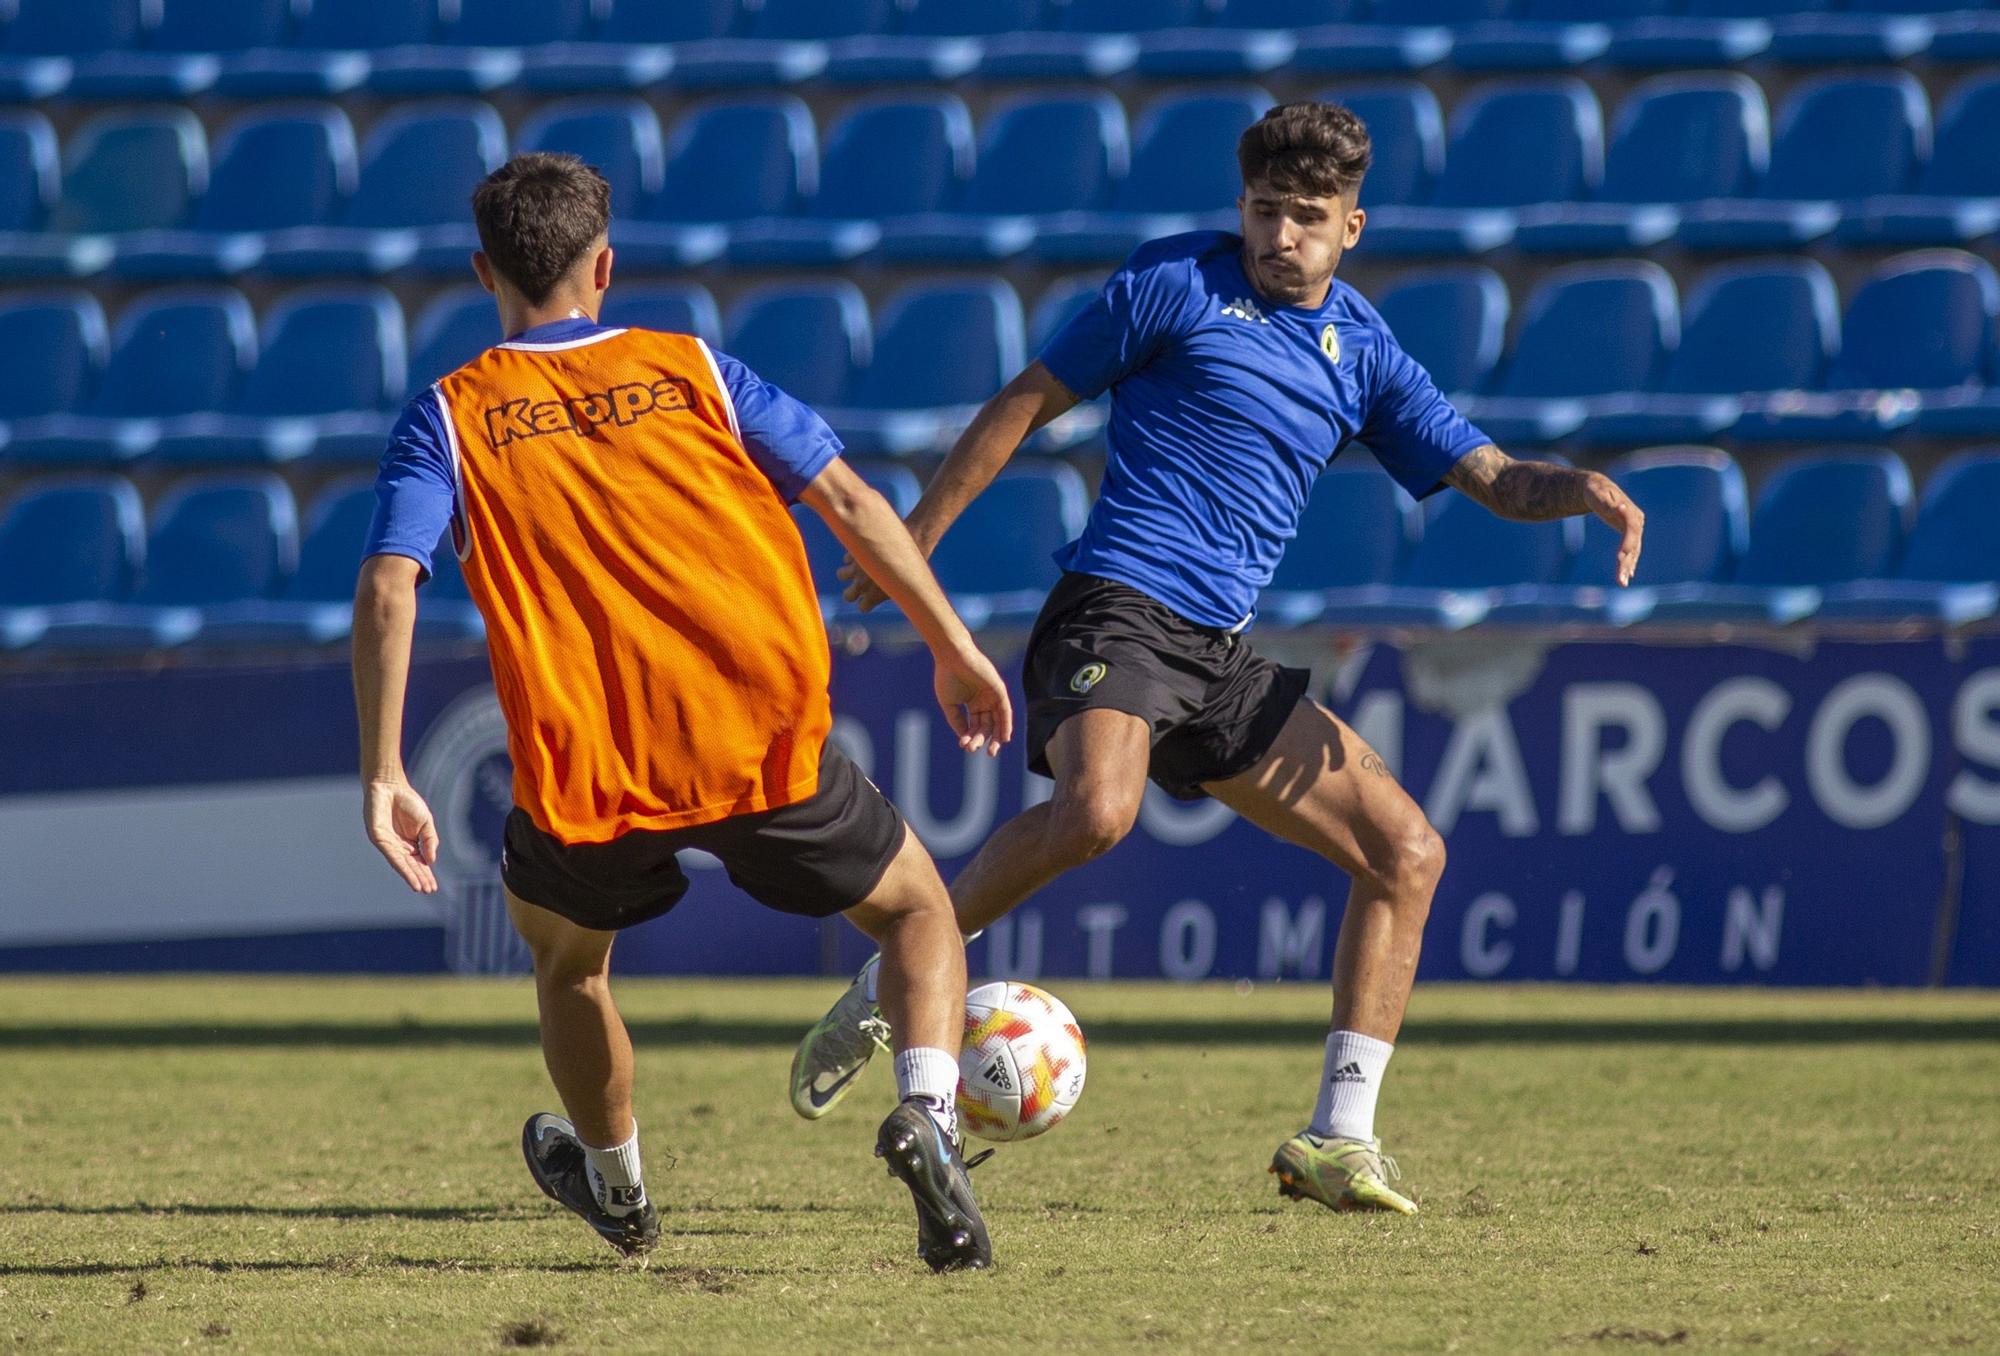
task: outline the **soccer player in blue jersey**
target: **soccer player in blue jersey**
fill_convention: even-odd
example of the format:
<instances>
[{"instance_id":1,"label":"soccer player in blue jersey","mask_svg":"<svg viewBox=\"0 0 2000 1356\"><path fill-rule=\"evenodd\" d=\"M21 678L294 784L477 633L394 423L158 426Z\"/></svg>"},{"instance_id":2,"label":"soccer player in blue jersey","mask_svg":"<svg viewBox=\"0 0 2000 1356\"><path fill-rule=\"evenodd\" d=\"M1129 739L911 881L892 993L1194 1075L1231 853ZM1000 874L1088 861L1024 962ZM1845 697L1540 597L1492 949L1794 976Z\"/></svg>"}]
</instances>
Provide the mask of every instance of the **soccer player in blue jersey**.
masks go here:
<instances>
[{"instance_id":1,"label":"soccer player in blue jersey","mask_svg":"<svg viewBox=\"0 0 2000 1356\"><path fill-rule=\"evenodd\" d=\"M1419 499L1448 485L1504 517L1531 521L1594 513L1621 535L1616 581L1628 584L1641 549L1642 512L1603 474L1511 459L1452 407L1364 299L1332 275L1366 221L1356 202L1371 150L1362 122L1341 106L1307 102L1274 107L1239 140L1241 234L1190 233L1140 247L1087 307L973 419L907 520L913 537L928 551L1031 433L1081 400L1111 391L1105 479L1082 536L1057 555L1065 572L1037 619L1024 660L1030 769L1055 779L1054 797L1003 824L950 886L961 931L972 935L1059 875L1110 850L1133 826L1148 778L1181 799L1212 796L1278 838L1319 853L1352 878L1333 962L1334 1011L1316 1109L1307 1128L1280 1145L1271 1164L1282 1192L1340 1209L1415 1211L1374 1133L1376 1102L1410 992L1427 913L1446 858L1441 837L1377 755L1336 715L1304 696L1309 674L1256 655L1243 638L1321 470L1352 441L1365 444L1388 473ZM794 1107L810 1118L829 1110L874 1048L872 969L868 968L801 1045L792 1074ZM849 597L870 608L882 590L849 566Z\"/></svg>"}]
</instances>

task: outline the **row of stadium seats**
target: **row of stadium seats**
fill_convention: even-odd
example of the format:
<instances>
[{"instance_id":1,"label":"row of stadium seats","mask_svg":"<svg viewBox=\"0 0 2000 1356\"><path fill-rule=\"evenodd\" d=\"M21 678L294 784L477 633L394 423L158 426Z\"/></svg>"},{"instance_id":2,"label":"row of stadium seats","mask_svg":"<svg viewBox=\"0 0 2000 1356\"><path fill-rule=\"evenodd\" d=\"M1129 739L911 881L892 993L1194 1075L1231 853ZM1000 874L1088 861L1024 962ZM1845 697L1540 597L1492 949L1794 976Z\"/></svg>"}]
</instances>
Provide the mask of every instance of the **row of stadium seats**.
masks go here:
<instances>
[{"instance_id":1,"label":"row of stadium seats","mask_svg":"<svg viewBox=\"0 0 2000 1356\"><path fill-rule=\"evenodd\" d=\"M1798 63L1901 60L1923 53L1944 60L1989 59L2000 50L2000 16L1984 5L1926 0L1397 0L760 0L259 0L19 0L0 38L0 97L24 99L309 95L367 89L390 94L483 92L514 85L543 90L627 90L663 83L689 88L830 82L1098 79L1129 73L1165 77L1422 69L1447 64L1465 70L1569 68L1596 62L1638 69L1761 59Z\"/></svg>"},{"instance_id":2,"label":"row of stadium seats","mask_svg":"<svg viewBox=\"0 0 2000 1356\"><path fill-rule=\"evenodd\" d=\"M1831 276L1810 258L1722 264L1700 278L1683 303L1669 274L1648 260L1569 265L1555 270L1526 298L1518 326L1502 279L1477 264L1416 272L1381 294L1376 304L1394 333L1470 417L1503 446L1560 444L1613 448L1725 437L1743 443L1873 439L1907 431L1949 438L2000 436L2000 278L1985 260L1956 250L1924 250L1886 260L1841 307ZM110 328L96 299L76 292L0 298L0 348L15 357L0 374L0 462L36 466L114 464L146 456L167 463L374 461L400 402L500 338L491 298L469 285L440 294L408 330L394 296L373 285L308 287L270 307L259 330L245 297L225 287L172 288L138 297ZM1100 278L1090 274L1057 282L1027 315L1011 285L994 279L915 284L890 297L876 317L849 281L775 284L746 291L722 323L711 295L695 284L619 287L608 296L605 322L697 333L820 411L855 451L899 456L936 451L1098 289ZM1043 450L1071 448L1102 426L1102 405L1068 415L1039 440Z\"/></svg>"},{"instance_id":3,"label":"row of stadium seats","mask_svg":"<svg viewBox=\"0 0 2000 1356\"><path fill-rule=\"evenodd\" d=\"M1965 454L1939 467L1914 510L1910 473L1899 458L1878 448L1831 449L1790 461L1771 474L1751 514L1741 470L1722 452L1678 447L1635 454L1611 470L1649 515L1641 588L1610 589L1617 538L1595 519L1530 525L1498 519L1461 495L1441 495L1420 508L1360 454L1341 460L1316 483L1297 537L1261 605L1269 624L1456 629L1471 625L1789 624L1803 619L1969 623L2000 613L2000 537L1990 529L1990 505L2000 501L2000 449ZM366 481L342 481L322 492L303 518L283 480L262 474L190 477L161 497L148 528L132 484L118 476L56 477L21 491L0 515L0 648L56 650L311 644L341 640L374 495ZM932 558L938 576L974 626L1029 621L1057 573L1048 553L1081 531L1088 497L1081 476L1065 463L1024 463L1009 469L972 505ZM421 601L420 634L464 638L482 633L447 540ZM839 544L807 510L795 510L829 618L856 619L838 595ZM907 467L863 464L863 472L903 512L915 502L918 482Z\"/></svg>"},{"instance_id":4,"label":"row of stadium seats","mask_svg":"<svg viewBox=\"0 0 2000 1356\"><path fill-rule=\"evenodd\" d=\"M1377 149L1362 201L1372 214L1365 247L1373 255L1475 254L1511 244L1534 253L1617 253L1673 241L1693 249L1791 249L1826 238L1853 245L1964 243L2000 230L2000 75L1966 80L1943 103L1935 129L1925 88L1904 71L1812 78L1790 95L1773 130L1761 87L1741 74L1666 75L1640 85L1619 108L1607 135L1596 95L1577 79L1497 84L1465 98L1447 124L1431 90L1408 80L1333 90L1369 123ZM1112 262L1152 235L1234 223L1236 138L1272 101L1254 85L1171 95L1153 101L1130 131L1123 105L1103 91L1006 100L979 129L955 94L863 100L818 135L808 106L790 94L713 103L690 110L665 134L653 107L637 99L552 104L519 129L514 150L571 150L603 168L614 187L615 239L630 266L833 265L858 260ZM346 113L326 103L247 114L219 134L212 164L202 124L186 109L100 115L71 135L59 174L55 133L39 112L0 115L0 276L210 278L257 270L282 276L460 271L476 241L467 217L470 188L508 154L507 130L491 105L459 100L402 107L383 118L359 146Z\"/></svg>"}]
</instances>

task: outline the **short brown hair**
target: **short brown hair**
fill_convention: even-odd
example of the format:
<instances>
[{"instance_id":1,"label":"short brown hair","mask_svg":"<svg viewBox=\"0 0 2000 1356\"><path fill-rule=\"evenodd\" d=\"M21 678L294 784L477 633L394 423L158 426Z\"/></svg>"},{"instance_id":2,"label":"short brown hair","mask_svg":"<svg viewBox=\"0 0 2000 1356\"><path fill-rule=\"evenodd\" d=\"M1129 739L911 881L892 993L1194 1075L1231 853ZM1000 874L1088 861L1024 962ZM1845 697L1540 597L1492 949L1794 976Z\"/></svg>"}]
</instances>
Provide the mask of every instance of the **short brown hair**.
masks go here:
<instances>
[{"instance_id":1,"label":"short brown hair","mask_svg":"<svg viewBox=\"0 0 2000 1356\"><path fill-rule=\"evenodd\" d=\"M472 205L480 243L495 271L523 293L530 303L541 304L609 228L610 188L603 174L574 155L546 152L518 154L483 180L473 194Z\"/></svg>"},{"instance_id":2,"label":"short brown hair","mask_svg":"<svg viewBox=\"0 0 2000 1356\"><path fill-rule=\"evenodd\" d=\"M1280 195L1318 197L1346 196L1357 190L1372 160L1371 140L1365 126L1355 114L1341 105L1319 102L1296 102L1274 106L1239 138L1237 153L1244 186L1267 185Z\"/></svg>"}]
</instances>

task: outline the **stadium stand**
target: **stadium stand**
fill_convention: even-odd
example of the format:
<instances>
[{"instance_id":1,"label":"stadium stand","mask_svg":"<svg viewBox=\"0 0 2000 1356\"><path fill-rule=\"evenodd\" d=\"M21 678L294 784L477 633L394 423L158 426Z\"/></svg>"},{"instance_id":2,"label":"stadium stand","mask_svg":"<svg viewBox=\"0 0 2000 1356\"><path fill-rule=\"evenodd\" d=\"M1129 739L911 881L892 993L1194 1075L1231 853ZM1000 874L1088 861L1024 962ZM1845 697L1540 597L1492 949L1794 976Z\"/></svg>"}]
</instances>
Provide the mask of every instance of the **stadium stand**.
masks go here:
<instances>
[{"instance_id":1,"label":"stadium stand","mask_svg":"<svg viewBox=\"0 0 2000 1356\"><path fill-rule=\"evenodd\" d=\"M140 497L128 480L113 476L55 477L19 495L0 516L0 648L16 650L37 642L48 629L51 608L107 601L127 597L144 562L144 514Z\"/></svg>"},{"instance_id":2,"label":"stadium stand","mask_svg":"<svg viewBox=\"0 0 2000 1356\"><path fill-rule=\"evenodd\" d=\"M1275 98L1337 97L1363 114L1377 144L1363 242L1343 267L1438 382L1505 446L1597 461L1633 477L1655 522L1637 591L1593 598L1609 550L1597 525L1483 543L1447 509L1413 507L1355 451L1328 471L1265 611L1284 625L1464 625L1969 624L1992 614L1984 591L2000 572L1966 503L1995 489L1984 441L2000 435L2000 74L2000 9L1887 0L772 0L17 0L0 22L0 187L0 505L51 522L36 497L163 505L214 470L273 467L309 512L297 575L284 563L231 623L149 592L172 627L53 629L54 640L256 646L338 641L335 538L361 513L347 469L372 462L399 402L499 338L490 299L466 279L468 189L511 149L577 150L613 182L619 272L606 321L688 330L822 407L857 454L900 503L967 415L1093 295L1107 269L1144 238L1233 222L1235 136ZM1024 475L1093 475L1103 451L1101 399L1037 434ZM17 654L57 602L130 606L142 579L35 602L29 583L0 574L0 644ZM427 636L478 634L453 567L425 589ZM1818 517L1863 514L1881 551L1813 536ZM1017 532L1057 531L1065 491L1036 491ZM130 570L146 548L77 527ZM1925 485L1906 551L1897 546L1912 473ZM1361 602L1367 590L1409 590L1401 612ZM1018 587L954 585L988 602Z\"/></svg>"}]
</instances>

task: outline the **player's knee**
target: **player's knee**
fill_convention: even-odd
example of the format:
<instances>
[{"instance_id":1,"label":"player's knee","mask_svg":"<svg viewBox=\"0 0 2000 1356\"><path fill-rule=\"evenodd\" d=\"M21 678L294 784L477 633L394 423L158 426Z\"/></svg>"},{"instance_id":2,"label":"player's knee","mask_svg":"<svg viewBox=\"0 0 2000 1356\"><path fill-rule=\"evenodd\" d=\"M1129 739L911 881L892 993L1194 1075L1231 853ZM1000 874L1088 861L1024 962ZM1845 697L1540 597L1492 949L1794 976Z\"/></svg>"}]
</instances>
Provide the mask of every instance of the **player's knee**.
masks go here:
<instances>
[{"instance_id":1,"label":"player's knee","mask_svg":"<svg viewBox=\"0 0 2000 1356\"><path fill-rule=\"evenodd\" d=\"M1051 854L1070 867L1101 857L1126 836L1136 819L1137 804L1112 795L1086 794L1071 800L1052 818L1049 829Z\"/></svg>"},{"instance_id":2,"label":"player's knee","mask_svg":"<svg viewBox=\"0 0 2000 1356\"><path fill-rule=\"evenodd\" d=\"M1413 824L1407 826L1396 845L1396 870L1401 882L1413 893L1420 894L1426 901L1441 879L1446 861L1446 849L1443 839L1423 816L1417 815Z\"/></svg>"}]
</instances>

